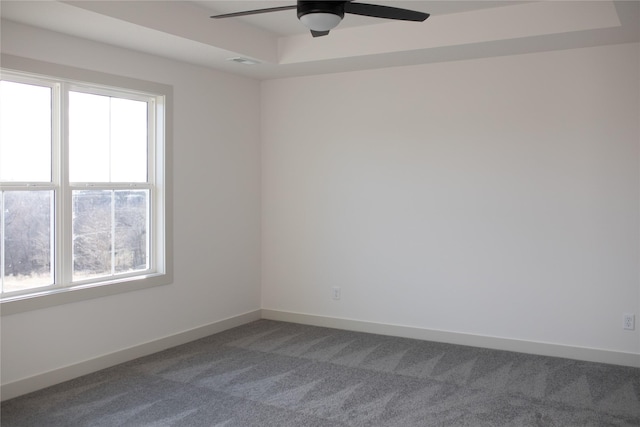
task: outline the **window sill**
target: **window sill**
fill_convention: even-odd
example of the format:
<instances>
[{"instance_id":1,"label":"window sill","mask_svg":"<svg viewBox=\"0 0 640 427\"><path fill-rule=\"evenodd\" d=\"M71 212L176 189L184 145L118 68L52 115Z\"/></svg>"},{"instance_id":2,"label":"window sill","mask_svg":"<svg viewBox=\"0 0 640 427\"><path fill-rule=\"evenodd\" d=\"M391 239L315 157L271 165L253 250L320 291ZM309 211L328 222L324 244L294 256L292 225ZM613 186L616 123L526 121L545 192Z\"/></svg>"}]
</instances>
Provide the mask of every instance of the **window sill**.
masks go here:
<instances>
[{"instance_id":1,"label":"window sill","mask_svg":"<svg viewBox=\"0 0 640 427\"><path fill-rule=\"evenodd\" d=\"M35 293L6 298L0 302L0 315L5 316L76 302L119 294L126 292L136 291L152 287L166 285L172 283L173 279L169 274L162 274L151 274L143 277L131 278L71 287L61 288L57 288L53 290L45 290Z\"/></svg>"}]
</instances>

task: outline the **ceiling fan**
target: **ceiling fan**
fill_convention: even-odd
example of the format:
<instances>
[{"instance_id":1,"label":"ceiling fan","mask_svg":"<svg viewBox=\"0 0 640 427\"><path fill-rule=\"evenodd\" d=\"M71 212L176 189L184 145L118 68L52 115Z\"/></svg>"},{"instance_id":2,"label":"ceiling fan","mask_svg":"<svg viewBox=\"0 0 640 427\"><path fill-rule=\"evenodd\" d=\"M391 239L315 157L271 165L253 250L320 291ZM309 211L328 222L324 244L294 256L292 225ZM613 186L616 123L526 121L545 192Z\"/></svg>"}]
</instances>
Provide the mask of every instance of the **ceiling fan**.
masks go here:
<instances>
[{"instance_id":1,"label":"ceiling fan","mask_svg":"<svg viewBox=\"0 0 640 427\"><path fill-rule=\"evenodd\" d=\"M362 3L354 3L350 1L308 1L298 0L296 5L284 6L253 10L210 16L216 19L242 16L296 9L298 18L305 26L309 28L313 37L325 36L340 23L345 13L388 19L421 22L427 19L430 15L426 13L400 8Z\"/></svg>"}]
</instances>

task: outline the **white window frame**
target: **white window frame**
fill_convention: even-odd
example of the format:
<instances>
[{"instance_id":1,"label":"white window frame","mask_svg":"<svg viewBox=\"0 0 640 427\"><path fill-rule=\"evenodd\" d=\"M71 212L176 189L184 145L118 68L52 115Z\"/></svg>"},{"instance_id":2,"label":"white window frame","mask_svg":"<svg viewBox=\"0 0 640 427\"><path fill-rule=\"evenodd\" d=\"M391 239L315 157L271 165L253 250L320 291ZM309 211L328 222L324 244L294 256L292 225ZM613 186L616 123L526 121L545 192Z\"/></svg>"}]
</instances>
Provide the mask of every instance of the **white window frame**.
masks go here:
<instances>
[{"instance_id":1,"label":"white window frame","mask_svg":"<svg viewBox=\"0 0 640 427\"><path fill-rule=\"evenodd\" d=\"M173 283L172 252L171 130L172 118L171 112L172 86L49 63L2 54L0 75L3 79L52 87L53 106L52 113L52 181L48 183L0 183L0 189L13 190L54 190L56 199L55 210L54 247L54 285L5 294L0 301L0 312L3 316L62 304L138 290ZM152 102L153 106L148 122L148 131L153 142L148 148L148 181L133 188L150 190L149 246L150 268L142 273L138 272L103 278L72 282L71 195L73 189L132 189L131 185L115 183L92 183L90 187L69 182L67 158L68 149L67 108L69 91L75 91L143 100Z\"/></svg>"}]
</instances>

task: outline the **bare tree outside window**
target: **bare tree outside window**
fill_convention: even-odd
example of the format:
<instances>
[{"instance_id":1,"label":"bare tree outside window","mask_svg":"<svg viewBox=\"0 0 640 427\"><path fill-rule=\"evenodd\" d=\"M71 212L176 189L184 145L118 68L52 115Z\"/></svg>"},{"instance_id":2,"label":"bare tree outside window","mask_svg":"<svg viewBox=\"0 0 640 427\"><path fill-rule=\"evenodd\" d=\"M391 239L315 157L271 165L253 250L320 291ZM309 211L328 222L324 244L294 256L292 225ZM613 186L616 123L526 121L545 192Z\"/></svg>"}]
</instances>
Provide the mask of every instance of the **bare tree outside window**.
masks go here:
<instances>
[{"instance_id":1,"label":"bare tree outside window","mask_svg":"<svg viewBox=\"0 0 640 427\"><path fill-rule=\"evenodd\" d=\"M53 200L53 191L9 191L3 193L2 203L4 223L2 237L4 241L4 270L3 291L8 292L14 290L45 286L53 284L52 245L51 233L51 215Z\"/></svg>"},{"instance_id":2,"label":"bare tree outside window","mask_svg":"<svg viewBox=\"0 0 640 427\"><path fill-rule=\"evenodd\" d=\"M144 270L148 268L147 256L148 200L148 190L80 190L73 193L73 270L74 280L80 280L139 270Z\"/></svg>"}]
</instances>

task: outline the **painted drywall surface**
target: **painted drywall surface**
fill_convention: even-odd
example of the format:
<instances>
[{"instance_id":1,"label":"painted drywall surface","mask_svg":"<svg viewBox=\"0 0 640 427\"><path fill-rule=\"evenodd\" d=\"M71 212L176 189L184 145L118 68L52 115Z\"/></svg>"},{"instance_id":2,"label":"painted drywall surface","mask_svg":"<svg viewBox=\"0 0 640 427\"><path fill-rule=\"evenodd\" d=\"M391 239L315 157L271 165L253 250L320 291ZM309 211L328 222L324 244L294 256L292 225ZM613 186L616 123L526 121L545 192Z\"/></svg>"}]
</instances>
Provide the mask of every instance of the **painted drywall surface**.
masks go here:
<instances>
[{"instance_id":1,"label":"painted drywall surface","mask_svg":"<svg viewBox=\"0 0 640 427\"><path fill-rule=\"evenodd\" d=\"M10 54L173 85L174 94L173 178L174 192L174 283L170 285L9 316L2 317L2 384L7 383L167 336L260 308L260 237L259 82L138 53L44 31L8 22L2 22L2 52Z\"/></svg>"},{"instance_id":2,"label":"painted drywall surface","mask_svg":"<svg viewBox=\"0 0 640 427\"><path fill-rule=\"evenodd\" d=\"M640 313L639 300L639 61L637 44L620 45L262 82L263 196L262 306L270 309L607 350L640 353L640 332L622 331L622 312ZM331 287L341 286L343 296L338 302L331 299Z\"/></svg>"}]
</instances>

